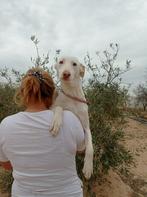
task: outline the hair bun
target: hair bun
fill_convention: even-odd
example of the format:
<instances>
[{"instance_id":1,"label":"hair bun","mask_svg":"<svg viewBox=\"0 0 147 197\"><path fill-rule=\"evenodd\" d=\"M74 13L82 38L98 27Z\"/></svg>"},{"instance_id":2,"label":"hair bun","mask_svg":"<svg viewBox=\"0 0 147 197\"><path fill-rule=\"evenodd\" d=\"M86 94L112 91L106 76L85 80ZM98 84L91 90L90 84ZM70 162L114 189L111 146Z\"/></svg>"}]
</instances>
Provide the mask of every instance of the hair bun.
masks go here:
<instances>
[{"instance_id":1,"label":"hair bun","mask_svg":"<svg viewBox=\"0 0 147 197\"><path fill-rule=\"evenodd\" d=\"M55 86L53 80L49 74L49 73L40 68L36 67L31 69L26 73L26 74L23 79L22 79L20 88L17 93L15 98L18 98L19 96L20 103L19 101L15 99L15 101L21 105L25 105L26 106L31 103L34 102L44 102L47 107L51 107L50 106L52 103L53 96L55 88Z\"/></svg>"}]
</instances>

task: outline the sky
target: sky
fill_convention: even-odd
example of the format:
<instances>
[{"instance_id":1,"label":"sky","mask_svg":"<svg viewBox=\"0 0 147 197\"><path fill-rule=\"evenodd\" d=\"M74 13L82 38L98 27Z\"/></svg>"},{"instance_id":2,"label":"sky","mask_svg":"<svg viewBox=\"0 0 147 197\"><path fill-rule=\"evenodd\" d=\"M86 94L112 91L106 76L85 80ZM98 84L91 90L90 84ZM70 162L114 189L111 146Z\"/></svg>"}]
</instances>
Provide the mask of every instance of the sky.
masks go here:
<instances>
[{"instance_id":1,"label":"sky","mask_svg":"<svg viewBox=\"0 0 147 197\"><path fill-rule=\"evenodd\" d=\"M118 43L120 47L117 63L122 67L125 63L126 59L130 59L132 61L131 65L132 69L123 76L123 84L131 84L131 90L140 83L143 83L146 79L145 72L147 72L147 0L77 0L14 0L0 0L0 69L5 66L19 70L24 71L31 65L30 57L35 57L35 52L34 45L30 39L31 35L36 35L40 41L39 46L41 54L49 52L52 59L56 49L61 49L61 55L74 56L78 58L83 63L84 57L88 50L92 58L95 58L95 51L103 52L105 49L109 49L109 43Z\"/></svg>"}]
</instances>

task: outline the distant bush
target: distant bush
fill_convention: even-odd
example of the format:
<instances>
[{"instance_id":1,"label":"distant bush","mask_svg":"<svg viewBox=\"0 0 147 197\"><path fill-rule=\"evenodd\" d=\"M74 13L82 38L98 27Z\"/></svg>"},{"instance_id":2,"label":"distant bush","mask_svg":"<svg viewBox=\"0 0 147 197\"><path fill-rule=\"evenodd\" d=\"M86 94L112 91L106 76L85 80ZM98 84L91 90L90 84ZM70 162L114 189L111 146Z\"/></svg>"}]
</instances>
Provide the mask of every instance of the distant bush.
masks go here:
<instances>
[{"instance_id":1,"label":"distant bush","mask_svg":"<svg viewBox=\"0 0 147 197\"><path fill-rule=\"evenodd\" d=\"M16 113L19 109L18 107L15 103L13 97L14 99L14 95L16 88L8 84L2 84L1 82L0 87L0 121L5 117L12 114Z\"/></svg>"}]
</instances>

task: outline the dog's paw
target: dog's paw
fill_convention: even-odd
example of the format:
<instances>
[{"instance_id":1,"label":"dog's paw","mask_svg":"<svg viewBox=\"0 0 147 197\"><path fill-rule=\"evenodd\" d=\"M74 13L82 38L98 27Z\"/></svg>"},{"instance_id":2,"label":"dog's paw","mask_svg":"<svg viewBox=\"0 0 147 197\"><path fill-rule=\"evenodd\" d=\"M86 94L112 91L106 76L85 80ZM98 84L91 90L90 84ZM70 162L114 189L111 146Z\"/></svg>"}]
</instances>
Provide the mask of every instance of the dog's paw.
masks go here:
<instances>
[{"instance_id":1,"label":"dog's paw","mask_svg":"<svg viewBox=\"0 0 147 197\"><path fill-rule=\"evenodd\" d=\"M83 170L82 170L84 175L87 180L90 179L90 178L93 173L93 162L91 161L87 161L89 162L85 162L84 165Z\"/></svg>"},{"instance_id":2,"label":"dog's paw","mask_svg":"<svg viewBox=\"0 0 147 197\"><path fill-rule=\"evenodd\" d=\"M50 131L53 136L56 136L58 134L62 124L62 120L58 119L54 120L53 119L53 124Z\"/></svg>"},{"instance_id":3,"label":"dog's paw","mask_svg":"<svg viewBox=\"0 0 147 197\"><path fill-rule=\"evenodd\" d=\"M59 132L59 128L54 126L53 126L50 131L53 136L56 136Z\"/></svg>"},{"instance_id":4,"label":"dog's paw","mask_svg":"<svg viewBox=\"0 0 147 197\"><path fill-rule=\"evenodd\" d=\"M85 161L84 166L82 171L84 175L87 180L90 179L90 178L93 173L93 162L91 161Z\"/></svg>"}]
</instances>

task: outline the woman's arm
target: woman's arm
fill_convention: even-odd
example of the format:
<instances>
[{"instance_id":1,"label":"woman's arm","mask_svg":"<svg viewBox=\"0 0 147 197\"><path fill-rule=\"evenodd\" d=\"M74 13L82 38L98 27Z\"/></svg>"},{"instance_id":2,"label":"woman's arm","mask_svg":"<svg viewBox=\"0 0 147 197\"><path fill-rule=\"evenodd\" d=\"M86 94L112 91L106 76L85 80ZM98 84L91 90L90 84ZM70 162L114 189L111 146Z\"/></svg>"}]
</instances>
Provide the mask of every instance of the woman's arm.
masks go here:
<instances>
[{"instance_id":1,"label":"woman's arm","mask_svg":"<svg viewBox=\"0 0 147 197\"><path fill-rule=\"evenodd\" d=\"M5 162L1 162L0 160L0 165L6 170L12 170L12 166L10 162L9 161Z\"/></svg>"},{"instance_id":2,"label":"woman's arm","mask_svg":"<svg viewBox=\"0 0 147 197\"><path fill-rule=\"evenodd\" d=\"M3 146L5 139L4 141L5 137L4 139L4 135L6 132L5 133L6 126L5 128L6 122L5 124L6 119L4 119L0 124L0 166L1 166L6 170L12 170L12 168L11 164L9 160L5 154L3 150Z\"/></svg>"}]
</instances>

